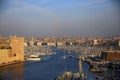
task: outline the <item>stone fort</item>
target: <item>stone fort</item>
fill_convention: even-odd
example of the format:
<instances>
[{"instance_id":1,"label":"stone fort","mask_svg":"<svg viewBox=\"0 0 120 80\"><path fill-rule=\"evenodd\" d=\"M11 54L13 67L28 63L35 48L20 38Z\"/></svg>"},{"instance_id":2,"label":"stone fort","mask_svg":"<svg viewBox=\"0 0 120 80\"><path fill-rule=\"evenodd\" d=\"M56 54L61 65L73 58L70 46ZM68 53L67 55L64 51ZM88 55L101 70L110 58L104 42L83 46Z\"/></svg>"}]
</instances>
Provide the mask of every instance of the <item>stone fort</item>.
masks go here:
<instances>
[{"instance_id":1,"label":"stone fort","mask_svg":"<svg viewBox=\"0 0 120 80\"><path fill-rule=\"evenodd\" d=\"M22 37L11 36L7 38L5 38L1 37L0 40L0 66L5 65L6 65L10 64L24 61L24 38Z\"/></svg>"}]
</instances>

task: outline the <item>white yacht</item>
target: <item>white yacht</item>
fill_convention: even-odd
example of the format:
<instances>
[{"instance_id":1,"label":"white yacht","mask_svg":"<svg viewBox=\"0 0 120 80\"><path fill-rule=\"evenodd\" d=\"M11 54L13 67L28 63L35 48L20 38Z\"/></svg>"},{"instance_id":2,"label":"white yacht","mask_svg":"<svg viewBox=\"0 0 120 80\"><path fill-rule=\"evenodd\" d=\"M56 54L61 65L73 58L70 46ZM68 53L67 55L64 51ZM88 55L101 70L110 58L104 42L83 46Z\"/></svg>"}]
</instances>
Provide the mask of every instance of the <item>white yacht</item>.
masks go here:
<instances>
[{"instance_id":1,"label":"white yacht","mask_svg":"<svg viewBox=\"0 0 120 80\"><path fill-rule=\"evenodd\" d=\"M38 55L36 54L32 54L29 56L30 57L26 59L29 61L40 61L41 59L42 58Z\"/></svg>"}]
</instances>

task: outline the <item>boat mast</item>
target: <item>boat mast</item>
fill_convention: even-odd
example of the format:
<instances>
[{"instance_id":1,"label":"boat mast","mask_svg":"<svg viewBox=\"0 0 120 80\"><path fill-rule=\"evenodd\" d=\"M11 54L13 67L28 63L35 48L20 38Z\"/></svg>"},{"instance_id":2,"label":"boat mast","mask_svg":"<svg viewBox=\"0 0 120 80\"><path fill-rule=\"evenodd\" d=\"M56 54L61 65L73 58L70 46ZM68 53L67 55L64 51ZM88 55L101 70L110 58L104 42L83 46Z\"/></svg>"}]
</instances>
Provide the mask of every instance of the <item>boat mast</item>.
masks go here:
<instances>
[{"instance_id":1,"label":"boat mast","mask_svg":"<svg viewBox=\"0 0 120 80\"><path fill-rule=\"evenodd\" d=\"M85 76L83 71L82 62L82 56L83 58L81 50L78 54L79 59L78 63L79 71L80 76L82 80L85 80Z\"/></svg>"}]
</instances>

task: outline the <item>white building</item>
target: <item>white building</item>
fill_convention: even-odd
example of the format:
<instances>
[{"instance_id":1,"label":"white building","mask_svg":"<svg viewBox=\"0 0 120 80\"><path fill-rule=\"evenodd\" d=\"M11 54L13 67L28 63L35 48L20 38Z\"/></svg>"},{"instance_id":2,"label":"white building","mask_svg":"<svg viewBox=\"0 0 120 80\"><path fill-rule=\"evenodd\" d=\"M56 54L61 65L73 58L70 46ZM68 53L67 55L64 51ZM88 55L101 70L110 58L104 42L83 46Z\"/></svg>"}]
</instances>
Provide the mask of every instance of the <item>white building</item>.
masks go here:
<instances>
[{"instance_id":1,"label":"white building","mask_svg":"<svg viewBox=\"0 0 120 80\"><path fill-rule=\"evenodd\" d=\"M43 41L42 43L42 41L37 41L37 46L42 46Z\"/></svg>"}]
</instances>

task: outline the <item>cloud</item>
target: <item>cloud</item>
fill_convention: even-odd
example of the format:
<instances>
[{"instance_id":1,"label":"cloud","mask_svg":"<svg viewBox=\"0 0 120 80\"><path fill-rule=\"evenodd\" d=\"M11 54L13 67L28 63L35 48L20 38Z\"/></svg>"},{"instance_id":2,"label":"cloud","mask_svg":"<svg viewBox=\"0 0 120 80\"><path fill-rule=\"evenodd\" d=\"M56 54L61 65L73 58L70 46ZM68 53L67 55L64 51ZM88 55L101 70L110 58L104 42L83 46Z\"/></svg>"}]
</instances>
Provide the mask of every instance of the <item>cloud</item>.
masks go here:
<instances>
[{"instance_id":1,"label":"cloud","mask_svg":"<svg viewBox=\"0 0 120 80\"><path fill-rule=\"evenodd\" d=\"M0 15L3 16L8 16L17 14L21 14L22 16L22 13L31 12L36 13L40 13L41 15L55 18L58 18L58 16L53 13L49 11L45 8L43 8L39 6L28 3L23 1L15 0L10 3L16 7L9 8L4 11L4 14Z\"/></svg>"},{"instance_id":2,"label":"cloud","mask_svg":"<svg viewBox=\"0 0 120 80\"><path fill-rule=\"evenodd\" d=\"M101 8L100 9L95 11L94 9L92 12L92 10L88 8L92 8L92 9L97 7L97 8L104 5L105 6L103 7L113 5L104 1L106 0L97 0L80 3L75 3L78 5L73 4L67 5L62 6L62 4L59 4L60 8L56 7L57 10L51 10L50 8L41 6L40 4L38 5L33 4L28 2L24 0L12 0L14 1L9 1L9 5L10 3L11 7L5 9L0 16L0 23L1 25L0 32L7 33L7 34L12 33L23 34L21 35L27 34L34 35L34 32L39 33L43 35L49 34L54 35L52 34L60 35L58 34L65 35L78 35L85 34L94 33L106 32L107 28L111 29L110 31L114 30L114 31L118 32L117 30L119 23L118 24L119 19L117 20L117 16L118 16L114 9L115 8L107 8L108 9ZM112 27L116 24L116 26L113 30ZM84 11L84 8L86 8L86 11ZM75 7L71 9L70 7ZM61 7L65 7L65 9L63 8ZM96 28L96 32L94 31ZM53 5L52 8L54 7ZM43 1L45 0L41 0ZM60 10L58 9L62 9ZM110 26L111 28L109 28ZM58 11L58 14L57 12ZM64 14L61 14L62 13ZM99 27L101 28L98 28ZM110 32L109 33L110 35Z\"/></svg>"},{"instance_id":3,"label":"cloud","mask_svg":"<svg viewBox=\"0 0 120 80\"><path fill-rule=\"evenodd\" d=\"M5 23L6 23L7 20L9 24L11 21L11 20L17 22L18 24L22 24L23 25L22 23L24 23L24 26L26 23L26 25L30 24L30 26L32 26L37 25L35 26L37 29L38 24L40 26L47 27L47 26L56 28L55 25L56 25L62 21L64 20L64 18L57 15L50 11L46 8L41 7L36 5L31 4L27 2L16 0L12 1L14 2L9 2L13 5L15 6L10 8L9 8L5 10L3 14L0 15L0 17L2 17L0 20Z\"/></svg>"},{"instance_id":4,"label":"cloud","mask_svg":"<svg viewBox=\"0 0 120 80\"><path fill-rule=\"evenodd\" d=\"M78 5L73 5L73 7L78 7L78 8L98 8L98 7L105 8L106 7L114 6L114 5L120 5L120 2L117 1L116 0L111 0L110 2L109 0L92 0L92 1L91 0L88 0L88 1L83 1L82 3L79 3ZM113 1L113 2L112 2Z\"/></svg>"}]
</instances>

